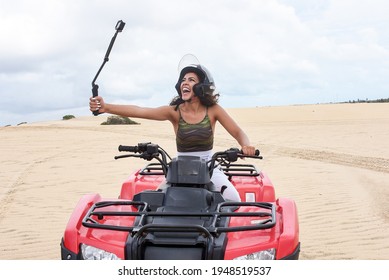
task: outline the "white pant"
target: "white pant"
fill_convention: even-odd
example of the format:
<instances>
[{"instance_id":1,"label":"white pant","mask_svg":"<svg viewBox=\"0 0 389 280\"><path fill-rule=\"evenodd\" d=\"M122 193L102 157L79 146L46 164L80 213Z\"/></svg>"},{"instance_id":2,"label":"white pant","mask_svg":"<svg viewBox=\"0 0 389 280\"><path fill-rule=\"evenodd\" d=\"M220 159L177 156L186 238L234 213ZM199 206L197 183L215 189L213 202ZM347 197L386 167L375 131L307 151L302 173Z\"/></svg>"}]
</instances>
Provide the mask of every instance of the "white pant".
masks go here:
<instances>
[{"instance_id":1,"label":"white pant","mask_svg":"<svg viewBox=\"0 0 389 280\"><path fill-rule=\"evenodd\" d=\"M226 200L237 201L241 201L240 197L238 192L231 182L229 181L227 177L222 170L219 167L214 169L213 174L211 178L212 183L214 184L214 189L211 191L216 191L221 192L223 196ZM213 154L212 150L208 150L210 151L192 152L177 152L177 156L198 156L203 159L208 160L206 161L210 160Z\"/></svg>"}]
</instances>

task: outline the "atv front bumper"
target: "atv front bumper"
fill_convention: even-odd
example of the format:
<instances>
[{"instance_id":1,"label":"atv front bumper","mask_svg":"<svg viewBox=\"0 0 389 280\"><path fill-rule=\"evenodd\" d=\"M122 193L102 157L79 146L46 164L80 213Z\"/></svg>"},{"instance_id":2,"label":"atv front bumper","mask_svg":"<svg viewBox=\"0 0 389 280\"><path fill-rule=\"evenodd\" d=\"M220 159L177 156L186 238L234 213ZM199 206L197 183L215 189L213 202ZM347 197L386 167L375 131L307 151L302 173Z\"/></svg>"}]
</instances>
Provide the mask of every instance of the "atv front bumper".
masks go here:
<instances>
[{"instance_id":1,"label":"atv front bumper","mask_svg":"<svg viewBox=\"0 0 389 280\"><path fill-rule=\"evenodd\" d=\"M83 259L81 253L75 253L67 249L64 244L64 240L62 238L61 243L61 259L64 260L81 260ZM300 247L300 243L299 243L295 250L294 249L293 253L281 259L282 260L297 260L299 259Z\"/></svg>"},{"instance_id":2,"label":"atv front bumper","mask_svg":"<svg viewBox=\"0 0 389 280\"><path fill-rule=\"evenodd\" d=\"M83 259L81 253L75 253L67 249L64 244L64 240L62 238L61 243L61 259L64 260L79 260Z\"/></svg>"},{"instance_id":3,"label":"atv front bumper","mask_svg":"<svg viewBox=\"0 0 389 280\"><path fill-rule=\"evenodd\" d=\"M298 246L297 244L296 248L293 252L293 253L287 256L286 256L280 260L297 260L299 259L300 247L300 243L298 243Z\"/></svg>"}]
</instances>

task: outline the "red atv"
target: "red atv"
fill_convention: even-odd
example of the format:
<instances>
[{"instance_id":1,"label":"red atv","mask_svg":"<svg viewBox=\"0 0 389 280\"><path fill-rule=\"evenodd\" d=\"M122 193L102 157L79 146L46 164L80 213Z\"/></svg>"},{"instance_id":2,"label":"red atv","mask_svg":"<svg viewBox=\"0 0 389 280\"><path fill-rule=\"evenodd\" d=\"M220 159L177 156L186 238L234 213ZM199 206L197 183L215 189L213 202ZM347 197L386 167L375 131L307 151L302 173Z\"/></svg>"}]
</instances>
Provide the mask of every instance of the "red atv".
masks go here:
<instances>
[{"instance_id":1,"label":"red atv","mask_svg":"<svg viewBox=\"0 0 389 280\"><path fill-rule=\"evenodd\" d=\"M235 259L240 260L261 259L265 260L278 259L298 259L300 250L298 218L295 202L285 198L276 199L272 183L264 173L258 172L254 165L234 163L245 156L237 148L215 153L209 162L198 157L190 156L180 156L172 159L160 146L150 143L142 143L135 146L119 146L119 151L124 151L129 153L114 158L134 157L141 158L151 162L130 176L123 184L119 198L112 200L105 200L98 194L85 195L80 200L69 220L61 244L61 256L63 260L84 259L131 259L135 260L188 259ZM221 168L239 192L242 202L225 201L220 193L211 191L211 178L214 168ZM252 158L262 159L259 153Z\"/></svg>"}]
</instances>

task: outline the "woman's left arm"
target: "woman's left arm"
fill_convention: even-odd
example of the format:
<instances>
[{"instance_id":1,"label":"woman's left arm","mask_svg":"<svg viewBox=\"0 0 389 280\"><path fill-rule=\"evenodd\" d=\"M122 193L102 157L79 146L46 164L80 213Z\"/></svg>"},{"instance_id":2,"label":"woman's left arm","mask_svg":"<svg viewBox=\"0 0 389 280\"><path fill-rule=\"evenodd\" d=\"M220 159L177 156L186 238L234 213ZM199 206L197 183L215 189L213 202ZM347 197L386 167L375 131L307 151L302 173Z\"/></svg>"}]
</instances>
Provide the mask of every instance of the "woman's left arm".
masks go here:
<instances>
[{"instance_id":1,"label":"woman's left arm","mask_svg":"<svg viewBox=\"0 0 389 280\"><path fill-rule=\"evenodd\" d=\"M248 137L246 134L233 119L220 105L217 104L211 107L210 107L214 116L215 120L220 122L220 123L227 131L240 145L244 154L249 155L255 155L255 147L251 145Z\"/></svg>"}]
</instances>

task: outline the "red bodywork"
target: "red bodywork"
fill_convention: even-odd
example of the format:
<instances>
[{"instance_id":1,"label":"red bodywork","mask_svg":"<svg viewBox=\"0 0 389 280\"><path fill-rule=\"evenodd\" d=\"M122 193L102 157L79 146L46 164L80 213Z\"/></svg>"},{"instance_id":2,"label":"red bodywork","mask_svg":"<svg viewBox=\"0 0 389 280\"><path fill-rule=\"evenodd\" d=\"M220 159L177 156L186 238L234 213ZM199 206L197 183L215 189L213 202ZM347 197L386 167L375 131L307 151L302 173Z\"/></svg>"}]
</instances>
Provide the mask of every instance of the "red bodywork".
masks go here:
<instances>
[{"instance_id":1,"label":"red bodywork","mask_svg":"<svg viewBox=\"0 0 389 280\"><path fill-rule=\"evenodd\" d=\"M233 259L240 256L272 248L276 248L276 259L298 258L299 246L299 228L296 204L292 200L285 198L276 199L273 186L269 178L263 173L259 171L259 176L232 176L231 181L237 189L243 202L248 198L257 202L270 202L275 204L276 214L276 223L274 227L267 229L246 231L228 232L228 242L223 259ZM125 259L124 247L129 232L94 228L88 228L82 225L82 220L93 205L98 202L107 201L97 194L90 194L82 197L72 214L68 223L63 237L62 246L75 254L79 254L81 242L116 254L120 259ZM140 170L133 174L123 183L119 199L109 199L109 201L131 201L134 195L145 190L156 190L165 180L164 175L140 175ZM129 227L134 223L135 217L105 216L98 223L106 225L124 226ZM255 224L259 217L231 217L229 226L239 226ZM135 207L130 205L106 206L104 211L136 211ZM258 211L254 207L239 207L238 212L249 212Z\"/></svg>"}]
</instances>

